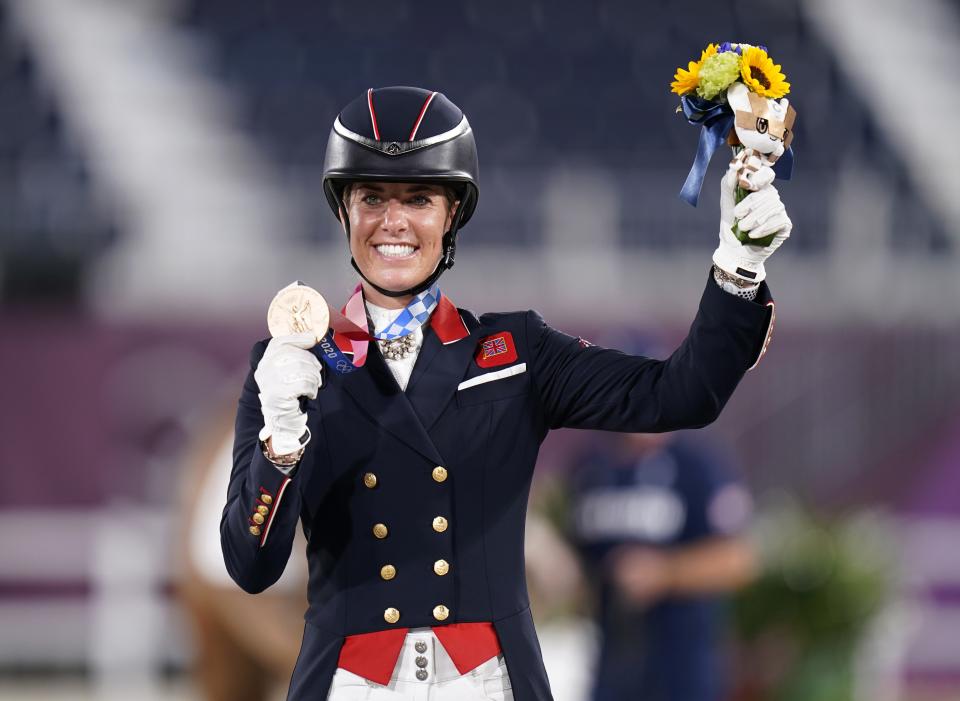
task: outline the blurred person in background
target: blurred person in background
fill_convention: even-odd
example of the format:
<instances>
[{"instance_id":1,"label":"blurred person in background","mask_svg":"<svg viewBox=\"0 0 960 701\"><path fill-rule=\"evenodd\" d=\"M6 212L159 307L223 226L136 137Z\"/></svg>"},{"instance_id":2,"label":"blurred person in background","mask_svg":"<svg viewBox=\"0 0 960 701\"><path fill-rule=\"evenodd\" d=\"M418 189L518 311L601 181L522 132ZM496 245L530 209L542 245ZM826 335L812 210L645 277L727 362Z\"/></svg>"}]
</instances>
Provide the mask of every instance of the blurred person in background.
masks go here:
<instances>
[{"instance_id":1,"label":"blurred person in background","mask_svg":"<svg viewBox=\"0 0 960 701\"><path fill-rule=\"evenodd\" d=\"M567 533L579 551L594 595L594 606L600 637L592 696L593 701L718 701L727 697L728 673L724 645L727 632L725 608L729 594L752 580L756 566L755 550L745 534L753 506L746 487L713 445L678 434L625 434L617 436L596 435L575 461L568 480Z\"/></svg>"},{"instance_id":2,"label":"blurred person in background","mask_svg":"<svg viewBox=\"0 0 960 701\"><path fill-rule=\"evenodd\" d=\"M304 523L310 572L304 639L288 697L291 701L372 698L541 700L551 698L524 583L523 537L527 498L539 446L551 428L568 427L654 433L706 425L716 418L745 372L757 363L769 340L773 309L763 263L789 235L792 226L771 180L736 206L742 225L754 235L776 234L769 246L742 245L733 235L735 162L724 176L719 243L696 318L685 341L666 362L602 348L550 328L535 311L476 315L442 296L436 281L453 264L457 230L470 219L479 193L476 145L463 112L443 95L414 87L371 89L345 107L336 120L328 142L324 182L328 201L343 226L361 284L344 309L348 315L357 310L377 342L365 345L336 337L319 347L313 330L256 342L238 408L232 472L221 524L221 542L229 574L246 592L257 593L269 588L284 571L298 522ZM363 367L354 370L343 357L351 348L356 361L368 352Z\"/></svg>"},{"instance_id":3,"label":"blurred person in background","mask_svg":"<svg viewBox=\"0 0 960 701\"><path fill-rule=\"evenodd\" d=\"M296 662L303 610L306 603L306 565L302 547L295 548L284 575L269 593L256 597L237 589L225 568L218 538L221 495L226 491L230 472L235 400L231 397L228 403L220 402L196 434L185 458L178 506L179 542L186 543L186 557L179 559L175 590L185 613L194 650L192 671L200 697L206 701L271 701L284 689Z\"/></svg>"}]
</instances>

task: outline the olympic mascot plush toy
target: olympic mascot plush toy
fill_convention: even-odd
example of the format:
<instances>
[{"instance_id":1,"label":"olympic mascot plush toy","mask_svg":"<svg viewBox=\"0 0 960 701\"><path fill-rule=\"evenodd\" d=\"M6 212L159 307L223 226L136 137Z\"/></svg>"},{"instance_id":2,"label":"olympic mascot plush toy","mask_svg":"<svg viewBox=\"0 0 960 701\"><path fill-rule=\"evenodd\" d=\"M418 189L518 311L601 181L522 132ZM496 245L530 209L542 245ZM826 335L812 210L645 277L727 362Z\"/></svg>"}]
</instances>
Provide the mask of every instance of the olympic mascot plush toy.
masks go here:
<instances>
[{"instance_id":1,"label":"olympic mascot plush toy","mask_svg":"<svg viewBox=\"0 0 960 701\"><path fill-rule=\"evenodd\" d=\"M758 190L777 178L790 180L793 163L792 139L796 112L785 96L790 88L778 64L774 64L765 47L725 42L721 45L711 44L704 50L699 62L690 62L687 69L678 68L671 90L682 97L680 108L690 123L702 126L700 141L694 163L680 194L681 198L696 206L707 166L717 146L724 141L733 147L734 157L743 164L735 201L740 202L749 192ZM773 238L748 240L751 245L765 245ZM744 243L748 238L734 226L732 231Z\"/></svg>"}]
</instances>

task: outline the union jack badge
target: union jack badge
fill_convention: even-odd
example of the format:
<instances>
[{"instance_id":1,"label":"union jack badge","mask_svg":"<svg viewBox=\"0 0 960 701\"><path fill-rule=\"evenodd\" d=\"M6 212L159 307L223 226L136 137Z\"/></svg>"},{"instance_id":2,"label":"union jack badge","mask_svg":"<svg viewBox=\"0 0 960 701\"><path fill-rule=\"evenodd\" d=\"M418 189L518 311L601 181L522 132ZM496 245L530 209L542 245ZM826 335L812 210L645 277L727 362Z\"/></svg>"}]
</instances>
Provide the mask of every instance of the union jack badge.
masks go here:
<instances>
[{"instance_id":1,"label":"union jack badge","mask_svg":"<svg viewBox=\"0 0 960 701\"><path fill-rule=\"evenodd\" d=\"M500 333L486 337L480 341L475 358L479 367L487 368L510 364L516 361L518 356L511 332L500 332Z\"/></svg>"}]
</instances>

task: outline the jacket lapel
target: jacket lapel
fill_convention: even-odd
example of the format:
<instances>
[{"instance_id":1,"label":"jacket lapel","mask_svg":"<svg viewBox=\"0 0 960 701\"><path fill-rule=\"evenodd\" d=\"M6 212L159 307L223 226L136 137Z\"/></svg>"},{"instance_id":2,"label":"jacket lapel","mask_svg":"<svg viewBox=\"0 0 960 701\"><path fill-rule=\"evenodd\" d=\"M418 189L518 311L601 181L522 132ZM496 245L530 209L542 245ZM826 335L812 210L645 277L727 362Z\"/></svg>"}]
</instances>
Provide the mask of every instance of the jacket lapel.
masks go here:
<instances>
[{"instance_id":1,"label":"jacket lapel","mask_svg":"<svg viewBox=\"0 0 960 701\"><path fill-rule=\"evenodd\" d=\"M407 397L400 389L385 363L376 344L371 343L367 360L362 368L341 377L343 388L354 400L362 411L371 417L376 424L436 464L444 464L442 459Z\"/></svg>"},{"instance_id":2,"label":"jacket lapel","mask_svg":"<svg viewBox=\"0 0 960 701\"><path fill-rule=\"evenodd\" d=\"M423 345L414 367L406 392L407 397L426 429L430 429L455 394L457 386L463 378L476 345L471 333L480 324L467 316L462 332L446 343L439 338L444 329L431 327L425 331Z\"/></svg>"}]
</instances>

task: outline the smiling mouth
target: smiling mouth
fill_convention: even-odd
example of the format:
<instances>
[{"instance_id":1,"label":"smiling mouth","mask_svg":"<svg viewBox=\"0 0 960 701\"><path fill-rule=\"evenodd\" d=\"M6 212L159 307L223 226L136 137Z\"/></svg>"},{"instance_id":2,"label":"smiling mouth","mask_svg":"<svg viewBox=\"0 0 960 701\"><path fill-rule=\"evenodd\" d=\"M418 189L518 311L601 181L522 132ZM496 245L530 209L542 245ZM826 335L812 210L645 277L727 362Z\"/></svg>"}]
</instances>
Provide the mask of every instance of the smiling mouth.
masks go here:
<instances>
[{"instance_id":1,"label":"smiling mouth","mask_svg":"<svg viewBox=\"0 0 960 701\"><path fill-rule=\"evenodd\" d=\"M393 259L399 259L411 257L415 254L418 248L412 245L404 244L382 244L374 246L375 250L383 257Z\"/></svg>"}]
</instances>

